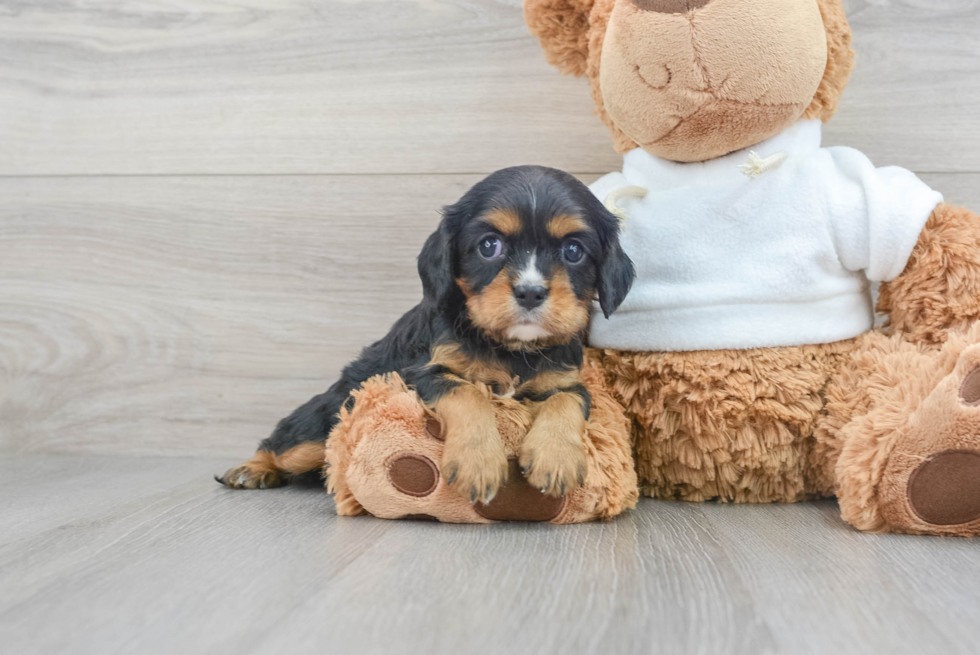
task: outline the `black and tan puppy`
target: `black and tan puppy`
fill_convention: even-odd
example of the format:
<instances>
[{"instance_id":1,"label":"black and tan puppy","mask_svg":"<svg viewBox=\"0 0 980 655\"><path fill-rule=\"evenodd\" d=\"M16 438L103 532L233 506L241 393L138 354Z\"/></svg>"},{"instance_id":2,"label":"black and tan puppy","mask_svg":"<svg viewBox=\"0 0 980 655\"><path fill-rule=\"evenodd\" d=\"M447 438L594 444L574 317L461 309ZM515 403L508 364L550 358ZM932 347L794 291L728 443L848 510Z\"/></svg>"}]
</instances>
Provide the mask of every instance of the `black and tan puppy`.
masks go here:
<instances>
[{"instance_id":1,"label":"black and tan puppy","mask_svg":"<svg viewBox=\"0 0 980 655\"><path fill-rule=\"evenodd\" d=\"M422 302L403 316L386 337L365 349L327 392L314 398L281 421L251 461L228 471L219 481L234 488L266 488L297 479L317 480L324 457L324 444L352 390L373 375L398 371L440 419L446 440L441 468L446 479L471 501L489 502L506 479L508 464L491 403L474 383L486 384L496 394L531 403L535 418L519 459L529 483L551 495L561 495L582 483L587 465L583 440L591 400L579 377L583 358L582 341L596 298L606 317L624 300L634 278L633 264L618 245L618 220L580 182L559 170L530 166L500 170L476 185L455 204L446 208L439 229L427 239L417 262L425 293Z\"/></svg>"}]
</instances>

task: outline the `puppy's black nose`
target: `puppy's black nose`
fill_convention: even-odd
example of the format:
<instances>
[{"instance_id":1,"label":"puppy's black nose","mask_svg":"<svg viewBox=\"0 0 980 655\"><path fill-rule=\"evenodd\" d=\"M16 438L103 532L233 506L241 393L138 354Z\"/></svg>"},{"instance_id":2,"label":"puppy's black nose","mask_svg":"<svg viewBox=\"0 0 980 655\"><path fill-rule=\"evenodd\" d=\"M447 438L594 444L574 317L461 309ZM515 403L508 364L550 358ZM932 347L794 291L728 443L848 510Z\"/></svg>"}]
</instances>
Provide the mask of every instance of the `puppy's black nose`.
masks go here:
<instances>
[{"instance_id":1,"label":"puppy's black nose","mask_svg":"<svg viewBox=\"0 0 980 655\"><path fill-rule=\"evenodd\" d=\"M540 306L546 299L548 295L548 289L541 286L519 286L514 288L513 293L519 305L527 310L532 310Z\"/></svg>"}]
</instances>

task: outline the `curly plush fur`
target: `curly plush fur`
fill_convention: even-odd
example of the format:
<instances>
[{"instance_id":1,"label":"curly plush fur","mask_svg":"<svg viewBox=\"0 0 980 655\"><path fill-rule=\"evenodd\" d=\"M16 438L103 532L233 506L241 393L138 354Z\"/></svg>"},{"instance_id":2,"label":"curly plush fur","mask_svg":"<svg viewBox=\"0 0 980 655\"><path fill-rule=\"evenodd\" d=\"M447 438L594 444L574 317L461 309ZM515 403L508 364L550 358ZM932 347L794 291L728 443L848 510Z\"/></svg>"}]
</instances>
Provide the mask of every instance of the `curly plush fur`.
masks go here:
<instances>
[{"instance_id":1,"label":"curly plush fur","mask_svg":"<svg viewBox=\"0 0 980 655\"><path fill-rule=\"evenodd\" d=\"M631 352L604 350L599 356L608 376L607 383L634 419L638 473L643 494L656 498L701 501L711 499L739 502L791 502L805 498L807 465L806 448L824 404L821 389L854 349L855 340L802 347L674 353Z\"/></svg>"},{"instance_id":2,"label":"curly plush fur","mask_svg":"<svg viewBox=\"0 0 980 655\"><path fill-rule=\"evenodd\" d=\"M542 0L538 2L525 4L525 19L532 33L538 36L544 48L547 61L565 74L580 76L586 73L589 47L590 31L589 15L595 0Z\"/></svg>"},{"instance_id":3,"label":"curly plush fur","mask_svg":"<svg viewBox=\"0 0 980 655\"><path fill-rule=\"evenodd\" d=\"M877 310L889 316L887 326L895 333L903 334L908 340L938 346L945 342L950 330L961 330L980 319L980 249L977 244L980 233L980 216L966 209L943 203L935 210L924 228L903 274L892 282L881 285Z\"/></svg>"}]
</instances>

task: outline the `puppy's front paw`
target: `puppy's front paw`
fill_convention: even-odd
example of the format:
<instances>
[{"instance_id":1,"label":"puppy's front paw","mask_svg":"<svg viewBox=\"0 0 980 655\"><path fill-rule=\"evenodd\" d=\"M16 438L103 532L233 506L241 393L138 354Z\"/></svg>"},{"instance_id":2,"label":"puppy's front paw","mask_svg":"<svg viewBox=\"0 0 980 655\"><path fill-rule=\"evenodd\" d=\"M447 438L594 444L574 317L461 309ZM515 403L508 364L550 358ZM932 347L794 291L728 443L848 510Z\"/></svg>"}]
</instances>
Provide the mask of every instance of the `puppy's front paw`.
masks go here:
<instances>
[{"instance_id":1,"label":"puppy's front paw","mask_svg":"<svg viewBox=\"0 0 980 655\"><path fill-rule=\"evenodd\" d=\"M567 435L543 435L538 431L532 430L522 448L519 462L530 485L551 496L562 496L584 483L587 471L586 451L581 440L569 439Z\"/></svg>"},{"instance_id":2,"label":"puppy's front paw","mask_svg":"<svg viewBox=\"0 0 980 655\"><path fill-rule=\"evenodd\" d=\"M465 436L461 439L453 439L451 435L447 437L441 469L447 482L472 503L489 503L506 482L508 475L508 463L502 440L498 433L481 437Z\"/></svg>"}]
</instances>

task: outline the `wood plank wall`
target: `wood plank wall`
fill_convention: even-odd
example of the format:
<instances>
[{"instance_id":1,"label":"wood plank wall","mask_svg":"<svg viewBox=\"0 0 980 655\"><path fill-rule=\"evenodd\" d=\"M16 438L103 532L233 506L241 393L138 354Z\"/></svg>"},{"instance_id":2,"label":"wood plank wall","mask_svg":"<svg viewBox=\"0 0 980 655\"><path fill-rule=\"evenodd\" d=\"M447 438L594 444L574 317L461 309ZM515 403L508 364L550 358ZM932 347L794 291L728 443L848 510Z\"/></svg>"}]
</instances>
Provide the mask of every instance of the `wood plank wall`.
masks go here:
<instances>
[{"instance_id":1,"label":"wood plank wall","mask_svg":"<svg viewBox=\"0 0 980 655\"><path fill-rule=\"evenodd\" d=\"M0 449L22 451L246 455L283 414L322 389L361 346L379 337L420 295L413 258L438 219L437 211L485 174L509 164L536 163L565 168L588 181L619 166L605 129L594 116L587 84L551 70L523 23L519 0L160 0L112 2L0 0ZM897 164L914 170L955 202L980 207L980 0L848 0L860 63L836 119L826 128L825 143L857 146L880 165Z\"/></svg>"}]
</instances>

